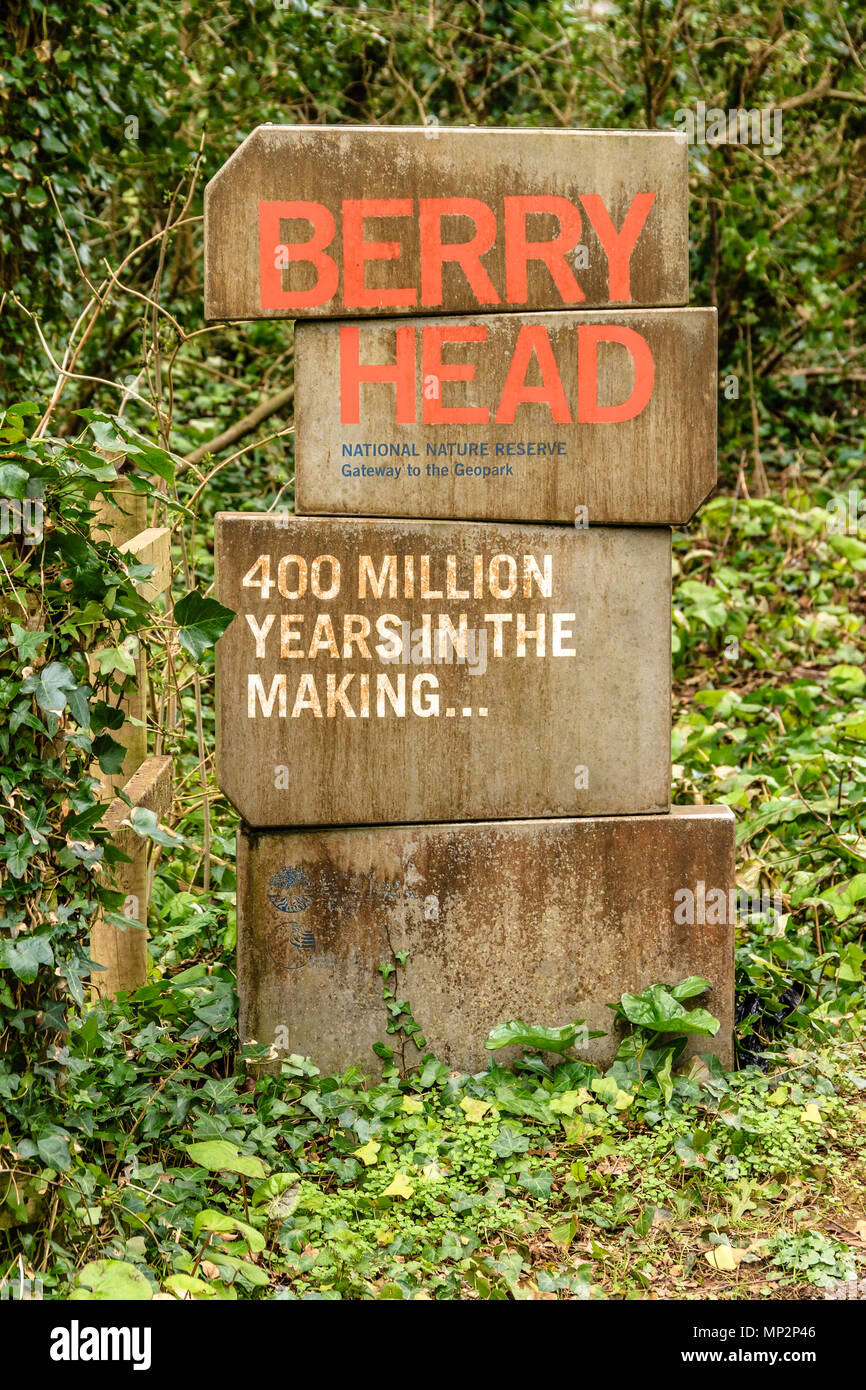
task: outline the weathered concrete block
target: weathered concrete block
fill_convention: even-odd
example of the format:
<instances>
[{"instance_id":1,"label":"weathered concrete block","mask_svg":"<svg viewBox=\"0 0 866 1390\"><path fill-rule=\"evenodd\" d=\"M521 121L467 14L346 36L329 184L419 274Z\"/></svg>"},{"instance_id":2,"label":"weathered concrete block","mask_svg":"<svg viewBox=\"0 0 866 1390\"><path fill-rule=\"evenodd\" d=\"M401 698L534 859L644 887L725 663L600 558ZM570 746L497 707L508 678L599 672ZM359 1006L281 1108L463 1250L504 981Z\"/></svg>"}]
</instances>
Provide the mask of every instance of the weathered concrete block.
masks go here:
<instances>
[{"instance_id":1,"label":"weathered concrete block","mask_svg":"<svg viewBox=\"0 0 866 1390\"><path fill-rule=\"evenodd\" d=\"M207 319L322 318L408 313L463 313L614 305L674 306L688 302L687 140L683 133L533 129L297 127L263 126L254 131L210 181L205 192L205 312Z\"/></svg>"},{"instance_id":2,"label":"weathered concrete block","mask_svg":"<svg viewBox=\"0 0 866 1390\"><path fill-rule=\"evenodd\" d=\"M673 525L687 522L716 485L716 312L713 308L545 314L497 314L465 318L298 324L295 341L296 422L295 489L297 512L574 523L577 515L593 524Z\"/></svg>"},{"instance_id":3,"label":"weathered concrete block","mask_svg":"<svg viewBox=\"0 0 866 1390\"><path fill-rule=\"evenodd\" d=\"M470 522L426 522L293 517L244 513L219 515L215 526L218 599L238 613L217 647L217 767L220 786L252 826L383 824L540 816L646 813L668 810L670 782L670 531L663 529L534 527Z\"/></svg>"},{"instance_id":4,"label":"weathered concrete block","mask_svg":"<svg viewBox=\"0 0 866 1390\"><path fill-rule=\"evenodd\" d=\"M722 1023L717 1036L690 1042L691 1051L715 1051L726 1066L732 1062L733 994L733 920L707 925L700 905L714 887L729 901L734 885L734 819L729 807L676 807L666 815L392 827L296 833L240 829L238 874L238 957L242 1037L310 1056L323 1071L339 1071L352 1064L376 1068L372 1045L385 1037L386 1015L378 966L406 949L411 954L398 982L433 1053L456 1068L476 1071L486 1067L485 1039L493 1026L518 1018L529 1024L560 1025L579 1019L608 1032L579 1055L603 1064L611 1062L617 1045L605 1004L659 981L672 984L689 975L705 976L713 987L704 1004ZM696 921L680 923L684 889L697 898Z\"/></svg>"}]
</instances>

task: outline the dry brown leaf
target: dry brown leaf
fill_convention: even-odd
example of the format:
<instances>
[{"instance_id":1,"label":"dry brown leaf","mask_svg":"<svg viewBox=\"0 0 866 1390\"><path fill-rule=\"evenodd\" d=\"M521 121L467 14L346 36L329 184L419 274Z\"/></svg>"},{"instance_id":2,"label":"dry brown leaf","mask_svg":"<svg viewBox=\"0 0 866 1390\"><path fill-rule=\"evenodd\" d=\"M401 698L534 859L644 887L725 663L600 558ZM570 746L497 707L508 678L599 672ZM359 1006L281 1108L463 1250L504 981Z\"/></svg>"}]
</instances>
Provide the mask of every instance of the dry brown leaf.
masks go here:
<instances>
[{"instance_id":1,"label":"dry brown leaf","mask_svg":"<svg viewBox=\"0 0 866 1390\"><path fill-rule=\"evenodd\" d=\"M608 1155L595 1165L595 1171L605 1176L616 1175L627 1171L629 1164L622 1156L616 1155Z\"/></svg>"}]
</instances>

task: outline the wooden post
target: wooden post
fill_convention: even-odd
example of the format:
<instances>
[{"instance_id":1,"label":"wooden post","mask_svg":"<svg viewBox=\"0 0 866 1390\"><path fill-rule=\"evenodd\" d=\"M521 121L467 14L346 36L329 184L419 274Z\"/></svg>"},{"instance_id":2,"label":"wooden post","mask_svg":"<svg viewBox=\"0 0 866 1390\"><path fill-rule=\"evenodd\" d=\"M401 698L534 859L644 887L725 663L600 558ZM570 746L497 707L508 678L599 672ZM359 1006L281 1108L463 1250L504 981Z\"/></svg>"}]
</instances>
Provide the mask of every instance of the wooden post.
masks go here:
<instances>
[{"instance_id":1,"label":"wooden post","mask_svg":"<svg viewBox=\"0 0 866 1390\"><path fill-rule=\"evenodd\" d=\"M121 930L100 919L93 926L91 937L91 958L105 969L94 974L93 989L101 997L115 996L118 992L132 990L145 983L147 962L148 846L127 823L129 807L119 798L112 800L103 821L112 830L115 842L131 861L115 868L115 887L125 895L124 913L141 922L142 930ZM159 819L170 810L172 791L172 766L170 757L148 757L147 714L147 674L142 654L138 657L134 688L124 699L125 723L113 736L127 750L120 773L101 776L107 798L122 787L134 806L152 810ZM151 602L169 588L171 580L170 530L146 526L146 496L131 490L121 475L110 500L100 509L97 525L133 561L154 566L151 575L136 586L144 598Z\"/></svg>"},{"instance_id":2,"label":"wooden post","mask_svg":"<svg viewBox=\"0 0 866 1390\"><path fill-rule=\"evenodd\" d=\"M94 925L91 936L91 956L104 970L93 973L93 992L100 997L114 997L119 992L136 988L146 981L148 885L148 847L128 823L130 808L123 800L115 798L104 816L104 824L111 832L115 844L131 861L116 866L114 886L125 895L123 912L141 923L141 931L129 926L124 932L100 919ZM124 789L134 806L150 810L160 819L170 810L172 797L172 760L165 756L147 758L126 784Z\"/></svg>"}]
</instances>

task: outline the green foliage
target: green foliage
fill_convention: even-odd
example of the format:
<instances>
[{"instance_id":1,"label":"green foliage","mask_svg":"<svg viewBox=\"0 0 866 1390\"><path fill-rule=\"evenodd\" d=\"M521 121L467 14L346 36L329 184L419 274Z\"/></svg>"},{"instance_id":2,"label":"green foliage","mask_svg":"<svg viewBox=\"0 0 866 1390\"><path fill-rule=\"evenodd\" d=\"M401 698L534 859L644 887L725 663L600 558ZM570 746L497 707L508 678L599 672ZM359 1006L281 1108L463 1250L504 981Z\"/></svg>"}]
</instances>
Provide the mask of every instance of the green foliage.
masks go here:
<instances>
[{"instance_id":1,"label":"green foliage","mask_svg":"<svg viewBox=\"0 0 866 1390\"><path fill-rule=\"evenodd\" d=\"M862 256L863 14L856 4L768 11L755 0L720 0L688 6L611 6L604 14L560 0L541 6L447 0L435 7L391 0L376 6L192 0L179 10L145 0L95 9L83 0L12 0L0 35L4 130L0 142L0 252L4 285L42 321L49 341L77 318L87 295L81 272L95 285L123 260L123 283L145 296L159 283L168 312L159 331L164 350L177 355L169 442L181 453L210 438L287 362L285 331L279 323L222 329L186 344L176 334L201 326L201 187L253 128L264 122L488 125L619 128L682 128L682 111L782 109L782 150L731 142L691 148L691 280L693 301L720 306L720 379L737 386L719 399L723 465L732 479L748 458L753 487L763 491L765 478L795 467L819 475L832 451L854 460L862 434L862 379L855 345L863 340ZM112 294L92 326L77 369L119 382L138 379L141 301ZM0 322L0 354L15 390L45 384L48 362L21 310L9 305ZM255 455L276 489L285 484L279 452L264 448ZM74 405L85 407L99 390L93 381L81 383ZM169 220L182 212L182 225L163 236Z\"/></svg>"},{"instance_id":2,"label":"green foliage","mask_svg":"<svg viewBox=\"0 0 866 1390\"><path fill-rule=\"evenodd\" d=\"M838 1241L831 1240L819 1232L807 1231L799 1234L782 1233L773 1241L772 1250L773 1263L783 1270L787 1270L806 1278L817 1287L829 1288L839 1281L847 1280L854 1275L855 1267L853 1255L849 1247Z\"/></svg>"},{"instance_id":3,"label":"green foliage","mask_svg":"<svg viewBox=\"0 0 866 1390\"><path fill-rule=\"evenodd\" d=\"M234 612L212 599L194 591L184 596L175 606L174 617L179 626L178 643L195 658L199 658L213 646L235 617Z\"/></svg>"},{"instance_id":4,"label":"green foliage","mask_svg":"<svg viewBox=\"0 0 866 1390\"><path fill-rule=\"evenodd\" d=\"M68 1296L71 1301L149 1301L153 1296L153 1286L142 1271L129 1262L110 1259L100 1259L85 1265L78 1275Z\"/></svg>"},{"instance_id":5,"label":"green foliage","mask_svg":"<svg viewBox=\"0 0 866 1390\"><path fill-rule=\"evenodd\" d=\"M866 924L860 878L866 862L860 807L866 795L866 742L860 682L866 657L861 596L866 545L832 530L827 485L811 497L794 485L784 499L752 501L719 496L704 508L701 539L681 537L675 543L674 637L677 704L673 734L673 776L678 800L730 804L738 818L739 884L752 898L753 911L739 914L737 954L744 1061L772 1048L781 1025L826 1040L863 1008L862 935ZM693 579L711 591L713 606L725 610L724 626L707 621L706 599L696 608L693 587L681 592ZM839 539L856 542L840 549Z\"/></svg>"},{"instance_id":6,"label":"green foliage","mask_svg":"<svg viewBox=\"0 0 866 1390\"><path fill-rule=\"evenodd\" d=\"M659 983L637 994L623 994L615 1012L615 1019L642 1030L652 1038L658 1035L684 1035L695 1034L714 1037L719 1027L719 1021L700 1008L686 1010L680 1002L710 989L709 981L696 977L691 977L668 989Z\"/></svg>"},{"instance_id":7,"label":"green foliage","mask_svg":"<svg viewBox=\"0 0 866 1390\"><path fill-rule=\"evenodd\" d=\"M394 954L391 960L383 962L379 968L383 983L382 995L388 1015L386 1032L396 1045L392 1047L381 1041L374 1045L374 1052L384 1064L384 1075L397 1076L406 1071L412 1058L417 1058L426 1045L426 1040L412 1013L410 1001L396 997L396 984L399 978L399 972L405 968L409 955L409 951L402 951Z\"/></svg>"},{"instance_id":8,"label":"green foliage","mask_svg":"<svg viewBox=\"0 0 866 1390\"><path fill-rule=\"evenodd\" d=\"M573 1060L523 1071L493 1066L480 1076L460 1076L426 1055L408 1072L370 1081L355 1072L327 1078L300 1057L249 1083L232 1066L234 1014L227 1029L205 1023L193 981L175 978L175 990L150 985L125 1002L83 1015L69 1030L65 1104L65 1153L51 1142L34 1158L14 1157L14 1181L0 1188L0 1232L14 1239L28 1267L38 1267L49 1239L45 1296L148 1298L162 1292L195 1299L268 1298L589 1298L663 1293L685 1264L695 1278L718 1278L703 1256L720 1242L755 1248L749 1278L754 1297L778 1279L818 1283L846 1277L853 1264L843 1245L817 1231L821 1208L832 1213L863 1131L865 1078L853 1052L820 1059L802 1053L771 1081L755 1071L724 1077L717 1066L694 1061L671 1075L667 1106L657 1079L616 1061L607 1073Z\"/></svg>"},{"instance_id":9,"label":"green foliage","mask_svg":"<svg viewBox=\"0 0 866 1390\"><path fill-rule=\"evenodd\" d=\"M0 785L4 807L0 823L0 905L0 1029L5 1057L0 1062L0 1092L8 1098L21 1094L21 1074L54 1079L62 1062L58 1046L68 1001L84 1006L84 983L90 974L89 934L97 910L121 928L128 924L107 872L118 857L100 824L103 809L96 768L116 770L124 752L111 735L122 721L119 703L135 670L134 655L153 639L159 618L137 592L134 581L148 571L131 563L97 530L97 506L117 481L115 467L84 438L26 437L27 408L11 407L2 419L3 454L26 479L26 495L40 505L40 534L13 534L3 547L2 634L0 641ZM150 494L150 484L140 477L133 485Z\"/></svg>"},{"instance_id":10,"label":"green foliage","mask_svg":"<svg viewBox=\"0 0 866 1390\"><path fill-rule=\"evenodd\" d=\"M265 1178L265 1170L261 1160L253 1156L242 1154L236 1146L223 1140L212 1140L190 1145L188 1149L189 1155L193 1162L211 1172L221 1172L257 1178Z\"/></svg>"},{"instance_id":11,"label":"green foliage","mask_svg":"<svg viewBox=\"0 0 866 1390\"><path fill-rule=\"evenodd\" d=\"M44 1272L49 1296L221 1298L579 1298L712 1291L771 1297L780 1281L847 1279L854 1256L819 1224L863 1205L853 1160L862 1144L862 1057L866 853L860 808L866 794L863 609L866 520L840 531L832 510L857 479L863 444L862 49L865 19L854 4L773 12L753 1L599 7L389 0L378 6L193 0L181 7L28 1L9 6L0 27L0 260L7 294L0 311L0 366L13 404L0 423L0 498L45 506L43 534L0 536L0 1278L18 1262ZM381 1080L324 1076L299 1057L253 1082L235 1045L234 817L213 783L212 645L232 616L212 598L214 512L292 506L290 403L227 451L216 437L292 380L292 330L272 322L201 329L201 186L261 121L669 128L699 101L726 109L784 105L782 152L729 144L690 150L692 301L719 304L721 492L674 546L674 784L680 801L729 803L738 821L740 887L776 900L740 915L737 936L741 1073L723 1077L716 1062L682 1061L687 1039L713 1035L698 979L623 997L613 1012L625 1034L606 1074L566 1055L577 1029L505 1023L491 1037L529 1050L514 1066L459 1078L433 1056L400 986L401 956L381 967L388 1020ZM177 723L160 725L180 789L168 825L137 809L130 822L155 847L148 985L120 1004L92 1004L88 937L96 914L134 931L110 885L115 854L102 827L97 774L120 773L120 704L143 652L158 704L176 702ZM95 531L95 513L117 477L109 454L173 532L181 586L165 613L135 588L148 575ZM750 1247L738 1279L720 1287L717 1251Z\"/></svg>"},{"instance_id":12,"label":"green foliage","mask_svg":"<svg viewBox=\"0 0 866 1390\"><path fill-rule=\"evenodd\" d=\"M555 1028L538 1025L529 1026L518 1020L499 1025L491 1031L485 1043L487 1050L494 1051L506 1046L516 1045L542 1053L547 1052L560 1055L572 1049L580 1036L581 1040L602 1035L595 1031L590 1032L584 1029L582 1020Z\"/></svg>"},{"instance_id":13,"label":"green foliage","mask_svg":"<svg viewBox=\"0 0 866 1390\"><path fill-rule=\"evenodd\" d=\"M710 990L709 981L699 977L689 977L669 988L659 983L645 989L639 994L623 994L617 1004L611 1006L615 1023L627 1034L617 1051L616 1062L620 1070L616 1075L621 1081L630 1078L641 1084L646 1080L656 1087L665 1106L670 1104L674 1091L671 1069L684 1050L689 1036L716 1036L720 1022L703 1008L684 1009L683 1002Z\"/></svg>"},{"instance_id":14,"label":"green foliage","mask_svg":"<svg viewBox=\"0 0 866 1390\"><path fill-rule=\"evenodd\" d=\"M12 529L3 542L0 581L0 837L0 1088L8 1123L14 1125L19 1159L38 1158L65 1172L73 1166L60 1090L69 1064L66 1042L69 1009L86 1011L94 967L90 957L90 933L97 918L124 930L141 930L137 921L124 913L124 897L113 888L113 869L123 858L104 826L105 794L98 773L118 773L125 751L113 736L125 719L121 702L136 677L136 659L165 644L170 625L165 614L142 597L136 585L148 577L149 567L133 561L108 539L99 514L119 482L116 466L90 439L105 433L92 425L82 435L59 438L26 429L36 410L26 405L10 407L0 419L0 456L39 523ZM126 486L153 502L165 503L147 475L172 481L175 459L149 443L136 473L126 475ZM154 813L136 807L129 821L139 834L173 847L178 840L158 826ZM195 644L200 654L220 624L208 613L208 627Z\"/></svg>"}]
</instances>

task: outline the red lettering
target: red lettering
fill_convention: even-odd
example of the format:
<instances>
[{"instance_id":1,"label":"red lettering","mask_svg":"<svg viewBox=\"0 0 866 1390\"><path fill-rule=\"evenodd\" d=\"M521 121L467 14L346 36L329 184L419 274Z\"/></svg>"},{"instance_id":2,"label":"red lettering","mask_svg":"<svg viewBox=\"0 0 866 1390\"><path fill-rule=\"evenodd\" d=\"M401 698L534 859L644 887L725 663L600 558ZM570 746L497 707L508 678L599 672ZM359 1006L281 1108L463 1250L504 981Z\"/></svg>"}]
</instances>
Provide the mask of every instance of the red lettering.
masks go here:
<instances>
[{"instance_id":1,"label":"red lettering","mask_svg":"<svg viewBox=\"0 0 866 1390\"><path fill-rule=\"evenodd\" d=\"M365 283L365 265L368 260L398 260L402 250L400 242L365 242L363 225L366 218L381 217L412 217L414 208L412 199L361 199L342 201L343 234L343 258L344 304L348 307L373 307L414 305L417 300L417 290L408 288L368 288Z\"/></svg>"},{"instance_id":2,"label":"red lettering","mask_svg":"<svg viewBox=\"0 0 866 1390\"><path fill-rule=\"evenodd\" d=\"M394 364L361 364L359 360L359 327L355 325L343 325L340 329L340 416L342 424L360 424L360 385L366 382L393 382L395 386L397 424L415 424L415 329L410 326L398 326L395 331L396 356Z\"/></svg>"},{"instance_id":3,"label":"red lettering","mask_svg":"<svg viewBox=\"0 0 866 1390\"><path fill-rule=\"evenodd\" d=\"M579 423L621 423L634 418L645 408L651 397L654 381L654 364L651 349L643 337L630 328L612 324L583 324L577 327L578 343L578 372L577 419ZM627 400L619 405L605 406L598 405L598 343L606 341L620 343L630 352L634 366L634 386Z\"/></svg>"},{"instance_id":4,"label":"red lettering","mask_svg":"<svg viewBox=\"0 0 866 1390\"><path fill-rule=\"evenodd\" d=\"M337 266L333 258L323 253L335 236L335 224L333 216L323 204L309 201L262 201L258 203L261 308L265 310L296 309L325 305L337 292L339 280ZM317 272L316 284L310 289L287 291L282 288L281 260L306 262L313 265ZM307 242L281 243L280 226L282 220L304 219L312 224L312 235Z\"/></svg>"},{"instance_id":5,"label":"red lettering","mask_svg":"<svg viewBox=\"0 0 866 1390\"><path fill-rule=\"evenodd\" d=\"M622 301L627 302L631 300L630 278L630 260L633 249L655 199L655 193L637 193L618 233L600 194L581 195L581 201L606 254L608 262L608 297L610 301Z\"/></svg>"},{"instance_id":6,"label":"red lettering","mask_svg":"<svg viewBox=\"0 0 866 1390\"><path fill-rule=\"evenodd\" d=\"M496 423L513 423L518 405L529 402L547 403L554 423L573 423L547 329L544 325L525 325L520 329L496 416ZM527 386L525 378L533 352L537 358L542 378L542 386Z\"/></svg>"},{"instance_id":7,"label":"red lettering","mask_svg":"<svg viewBox=\"0 0 866 1390\"><path fill-rule=\"evenodd\" d=\"M489 421L489 411L482 407L445 407L442 402L442 381L473 381L475 377L475 366L467 363L456 364L442 362L442 345L446 342L484 342L487 337L487 328L482 325L475 326L425 325L422 332L422 393L423 397L422 412L423 422L428 424L451 423L480 423Z\"/></svg>"},{"instance_id":8,"label":"red lettering","mask_svg":"<svg viewBox=\"0 0 866 1390\"><path fill-rule=\"evenodd\" d=\"M481 261L481 257L495 245L497 231L496 216L487 204L475 198L451 197L447 198L421 198L419 215L421 258L421 303L425 305L439 305L443 302L442 267L445 260L458 263L479 304L500 304L500 298ZM473 222L476 231L467 242L442 242L442 219L447 216L464 216Z\"/></svg>"},{"instance_id":9,"label":"red lettering","mask_svg":"<svg viewBox=\"0 0 866 1390\"><path fill-rule=\"evenodd\" d=\"M572 202L560 196L519 196L504 197L505 250L506 254L506 300L513 305L527 303L527 263L537 259L545 264L564 303L581 302L586 298L565 258L579 242L582 224L579 210ZM530 213L552 213L560 220L560 232L550 241L528 241L526 220Z\"/></svg>"}]
</instances>

